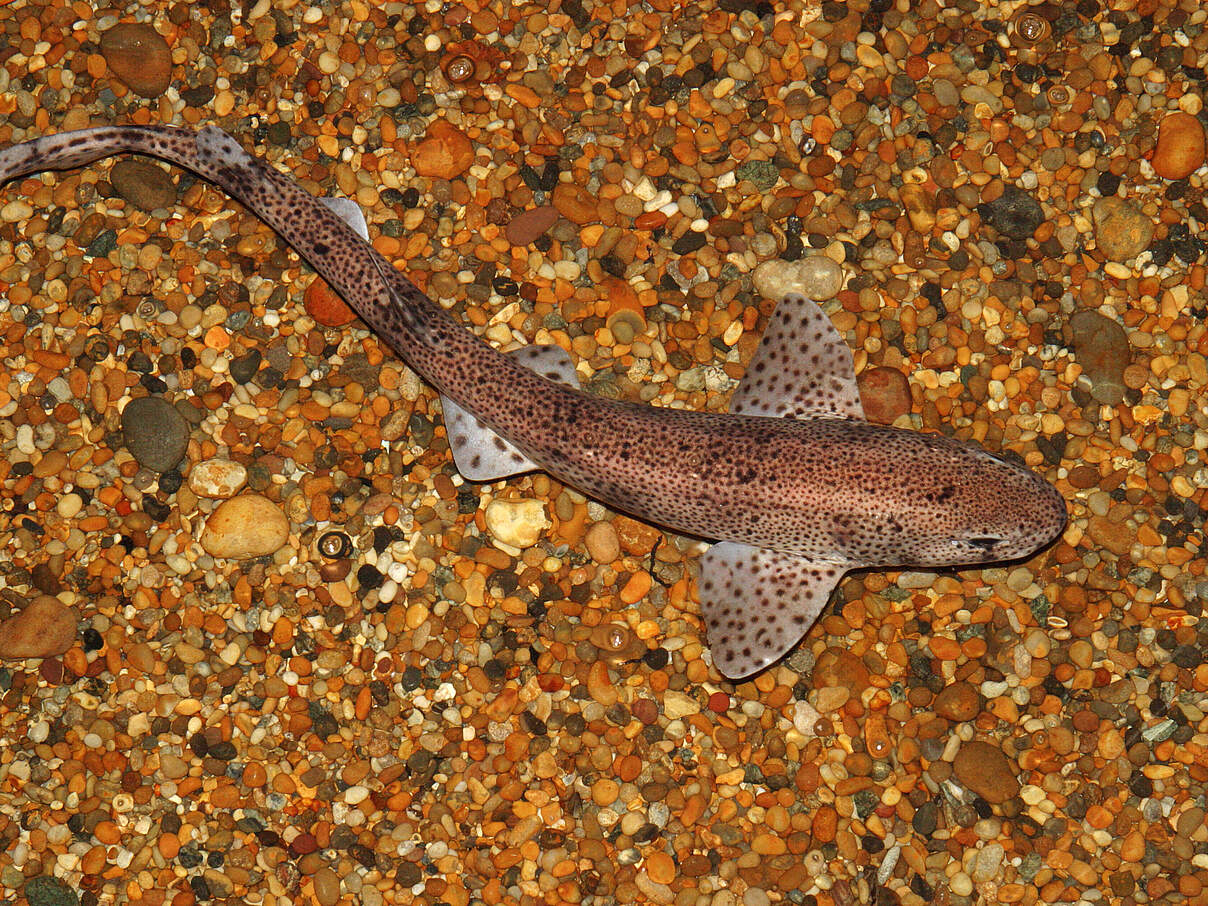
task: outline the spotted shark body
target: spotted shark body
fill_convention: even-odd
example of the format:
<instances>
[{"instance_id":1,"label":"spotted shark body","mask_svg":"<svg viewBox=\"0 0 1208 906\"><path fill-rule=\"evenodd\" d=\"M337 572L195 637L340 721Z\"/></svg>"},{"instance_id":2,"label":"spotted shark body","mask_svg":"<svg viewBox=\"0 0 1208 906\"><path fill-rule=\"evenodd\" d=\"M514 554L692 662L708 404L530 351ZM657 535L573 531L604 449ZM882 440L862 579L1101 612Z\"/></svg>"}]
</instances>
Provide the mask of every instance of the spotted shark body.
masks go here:
<instances>
[{"instance_id":1,"label":"spotted shark body","mask_svg":"<svg viewBox=\"0 0 1208 906\"><path fill-rule=\"evenodd\" d=\"M972 565L1025 557L1056 539L1066 523L1066 505L1054 488L1025 468L951 439L866 422L848 349L821 308L801 296L782 299L727 414L684 411L599 398L580 391L570 357L558 347L530 347L502 355L452 320L368 243L364 217L350 200L317 199L212 126L196 132L159 126L113 126L67 132L0 150L0 183L44 170L77 167L114 154L134 151L185 167L234 196L292 245L399 355L441 394L455 465L469 480L490 480L541 469L616 509L676 531L714 542L701 562L700 599L715 664L726 677L741 678L766 668L793 648L820 613L838 581L849 570L867 567Z\"/></svg>"}]
</instances>

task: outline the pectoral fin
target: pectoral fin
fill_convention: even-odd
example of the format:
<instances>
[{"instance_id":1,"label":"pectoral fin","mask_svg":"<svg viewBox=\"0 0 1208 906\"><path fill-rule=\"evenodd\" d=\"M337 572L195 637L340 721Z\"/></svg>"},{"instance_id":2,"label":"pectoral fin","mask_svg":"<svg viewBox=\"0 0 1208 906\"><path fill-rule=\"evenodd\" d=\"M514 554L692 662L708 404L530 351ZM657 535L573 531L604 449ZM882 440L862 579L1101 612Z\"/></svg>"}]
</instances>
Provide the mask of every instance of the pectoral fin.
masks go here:
<instances>
[{"instance_id":1,"label":"pectoral fin","mask_svg":"<svg viewBox=\"0 0 1208 906\"><path fill-rule=\"evenodd\" d=\"M801 295L790 294L779 303L742 380L731 399L730 411L735 414L796 418L837 417L865 419L856 381L850 350L824 311L814 302Z\"/></svg>"},{"instance_id":2,"label":"pectoral fin","mask_svg":"<svg viewBox=\"0 0 1208 906\"><path fill-rule=\"evenodd\" d=\"M724 542L713 545L702 558L699 586L700 602L714 663L723 675L734 680L754 674L779 660L798 643L823 610L833 590L846 571L857 564L823 562L734 542Z\"/></svg>"},{"instance_id":3,"label":"pectoral fin","mask_svg":"<svg viewBox=\"0 0 1208 906\"><path fill-rule=\"evenodd\" d=\"M441 398L446 430L457 469L467 480L479 482L492 481L541 468L520 452L515 446L482 423L479 419L443 394ZM578 377L568 353L559 347L551 345L534 345L511 351L508 355L542 376L578 389L579 385Z\"/></svg>"}]
</instances>

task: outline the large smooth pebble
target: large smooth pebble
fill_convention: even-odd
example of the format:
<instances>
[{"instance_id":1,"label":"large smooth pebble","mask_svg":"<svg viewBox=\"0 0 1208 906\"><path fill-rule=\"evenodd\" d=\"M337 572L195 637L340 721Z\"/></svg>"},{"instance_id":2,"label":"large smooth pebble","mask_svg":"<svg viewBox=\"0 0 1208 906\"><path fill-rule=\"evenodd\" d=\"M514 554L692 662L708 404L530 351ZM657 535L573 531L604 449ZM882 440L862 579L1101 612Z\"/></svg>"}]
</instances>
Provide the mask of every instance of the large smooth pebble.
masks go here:
<instances>
[{"instance_id":1,"label":"large smooth pebble","mask_svg":"<svg viewBox=\"0 0 1208 906\"><path fill-rule=\"evenodd\" d=\"M224 501L216 508L207 521L200 540L203 548L214 557L232 559L248 559L273 554L285 544L289 534L289 521L277 505L259 494L247 494Z\"/></svg>"},{"instance_id":2,"label":"large smooth pebble","mask_svg":"<svg viewBox=\"0 0 1208 906\"><path fill-rule=\"evenodd\" d=\"M542 534L551 524L546 515L544 505L538 500L494 500L487 506L485 514L486 526L492 537L514 548L526 548L536 544Z\"/></svg>"},{"instance_id":3,"label":"large smooth pebble","mask_svg":"<svg viewBox=\"0 0 1208 906\"><path fill-rule=\"evenodd\" d=\"M777 259L763 262L753 272L753 281L756 289L766 298L779 300L792 293L798 293L816 301L828 300L835 297L843 287L844 277L842 267L830 258L823 255L815 255L792 262Z\"/></svg>"},{"instance_id":4,"label":"large smooth pebble","mask_svg":"<svg viewBox=\"0 0 1208 906\"><path fill-rule=\"evenodd\" d=\"M160 473L173 469L184 456L188 444L189 426L181 414L165 399L158 397L142 397L130 401L121 412L121 425L124 443L139 465Z\"/></svg>"},{"instance_id":5,"label":"large smooth pebble","mask_svg":"<svg viewBox=\"0 0 1208 906\"><path fill-rule=\"evenodd\" d=\"M1155 152L1151 162L1155 172L1160 177L1173 180L1187 177L1205 163L1206 143L1204 128L1196 117L1184 112L1175 112L1166 116L1160 124Z\"/></svg>"},{"instance_id":6,"label":"large smooth pebble","mask_svg":"<svg viewBox=\"0 0 1208 906\"><path fill-rule=\"evenodd\" d=\"M223 459L214 459L199 463L193 467L189 475L189 487L199 497L219 499L231 498L240 491L247 482L248 474L246 468L239 463Z\"/></svg>"},{"instance_id":7,"label":"large smooth pebble","mask_svg":"<svg viewBox=\"0 0 1208 906\"><path fill-rule=\"evenodd\" d=\"M166 41L151 25L140 23L119 23L101 35L100 48L106 63L112 72L136 94L146 98L157 98L165 92L170 83L172 67L171 51Z\"/></svg>"},{"instance_id":8,"label":"large smooth pebble","mask_svg":"<svg viewBox=\"0 0 1208 906\"><path fill-rule=\"evenodd\" d=\"M0 658L44 658L58 655L67 651L75 641L78 615L75 609L48 595L41 595L28 604L25 608L0 624Z\"/></svg>"}]
</instances>

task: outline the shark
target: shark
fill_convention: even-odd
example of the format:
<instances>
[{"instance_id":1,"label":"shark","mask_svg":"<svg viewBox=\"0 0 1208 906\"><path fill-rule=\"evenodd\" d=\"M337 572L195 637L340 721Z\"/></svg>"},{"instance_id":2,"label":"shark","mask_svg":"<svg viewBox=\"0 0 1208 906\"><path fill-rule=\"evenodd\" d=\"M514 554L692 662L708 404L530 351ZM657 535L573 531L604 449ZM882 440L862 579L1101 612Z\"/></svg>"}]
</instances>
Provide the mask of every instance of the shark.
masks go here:
<instances>
[{"instance_id":1,"label":"shark","mask_svg":"<svg viewBox=\"0 0 1208 906\"><path fill-rule=\"evenodd\" d=\"M851 570L973 567L1028 557L1052 543L1066 527L1067 505L1057 489L1023 464L949 437L872 423L865 418L849 348L819 304L798 294L781 298L726 412L691 411L602 398L583 392L570 354L556 345L531 345L503 354L458 323L373 247L363 213L350 198L317 198L215 125L192 130L166 126L112 125L49 135L0 149L0 184L47 170L77 168L114 154L137 153L186 168L243 204L292 246L408 365L440 394L454 466L470 482L490 482L540 469L617 511L710 544L701 559L697 588L712 661L723 677L736 681L759 673L791 653L818 618L842 577Z\"/></svg>"}]
</instances>

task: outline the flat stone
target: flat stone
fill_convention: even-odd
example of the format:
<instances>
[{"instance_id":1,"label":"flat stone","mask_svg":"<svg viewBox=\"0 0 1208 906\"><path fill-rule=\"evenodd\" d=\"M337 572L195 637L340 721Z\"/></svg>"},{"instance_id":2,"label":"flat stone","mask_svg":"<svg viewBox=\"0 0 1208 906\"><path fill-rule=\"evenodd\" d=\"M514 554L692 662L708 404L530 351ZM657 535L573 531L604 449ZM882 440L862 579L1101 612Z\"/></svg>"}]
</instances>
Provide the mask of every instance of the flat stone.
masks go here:
<instances>
[{"instance_id":1,"label":"flat stone","mask_svg":"<svg viewBox=\"0 0 1208 906\"><path fill-rule=\"evenodd\" d=\"M610 522L599 522L592 525L588 530L585 537L585 542L588 553L596 563L604 564L613 563L620 555L620 542L617 531Z\"/></svg>"},{"instance_id":2,"label":"flat stone","mask_svg":"<svg viewBox=\"0 0 1208 906\"><path fill-rule=\"evenodd\" d=\"M188 479L189 487L198 497L217 499L226 499L234 497L246 484L248 477L247 469L241 464L223 459L206 460L192 467Z\"/></svg>"},{"instance_id":3,"label":"flat stone","mask_svg":"<svg viewBox=\"0 0 1208 906\"><path fill-rule=\"evenodd\" d=\"M453 179L468 170L474 159L473 145L466 135L446 120L437 120L429 126L426 136L417 146L412 156L412 163L419 175L444 179Z\"/></svg>"},{"instance_id":4,"label":"flat stone","mask_svg":"<svg viewBox=\"0 0 1208 906\"><path fill-rule=\"evenodd\" d=\"M588 190L574 183L560 182L552 194L552 202L557 211L575 224L583 225L595 222L600 219L597 207L597 200Z\"/></svg>"},{"instance_id":5,"label":"flat stone","mask_svg":"<svg viewBox=\"0 0 1208 906\"><path fill-rule=\"evenodd\" d=\"M867 420L874 423L889 425L902 415L909 414L912 408L912 400L909 382L905 375L897 369L883 366L879 366L863 371L857 379L861 400Z\"/></svg>"},{"instance_id":6,"label":"flat stone","mask_svg":"<svg viewBox=\"0 0 1208 906\"><path fill-rule=\"evenodd\" d=\"M110 170L109 179L118 195L136 207L147 212L174 206L177 200L176 187L169 174L162 168L145 160L124 159L117 162Z\"/></svg>"},{"instance_id":7,"label":"flat stone","mask_svg":"<svg viewBox=\"0 0 1208 906\"><path fill-rule=\"evenodd\" d=\"M551 524L546 515L544 504L538 500L494 500L486 508L485 519L488 532L498 541L513 548L521 549L533 546L540 539L541 535Z\"/></svg>"},{"instance_id":8,"label":"flat stone","mask_svg":"<svg viewBox=\"0 0 1208 906\"><path fill-rule=\"evenodd\" d=\"M19 612L0 623L0 658L40 658L51 657L65 653L75 642L78 616L75 609L48 595L39 595Z\"/></svg>"},{"instance_id":9,"label":"flat stone","mask_svg":"<svg viewBox=\"0 0 1208 906\"><path fill-rule=\"evenodd\" d=\"M968 788L991 804L997 804L1007 801L1019 792L1020 786L1016 774L1009 761L999 748L988 742L973 740L963 744L955 757L953 768L958 779Z\"/></svg>"},{"instance_id":10,"label":"flat stone","mask_svg":"<svg viewBox=\"0 0 1208 906\"><path fill-rule=\"evenodd\" d=\"M998 198L979 207L983 214L983 218L999 233L1013 239L1026 239L1032 236L1036 229L1045 219L1044 211L1038 201L1026 192L1014 186L1008 186Z\"/></svg>"},{"instance_id":11,"label":"flat stone","mask_svg":"<svg viewBox=\"0 0 1208 906\"><path fill-rule=\"evenodd\" d=\"M917 232L929 235L935 226L937 218L936 213L935 195L919 184L911 183L902 186L899 191L900 198L912 227Z\"/></svg>"},{"instance_id":12,"label":"flat stone","mask_svg":"<svg viewBox=\"0 0 1208 906\"><path fill-rule=\"evenodd\" d=\"M1157 176L1172 180L1185 178L1204 164L1206 151L1205 131L1198 118L1184 112L1174 112L1164 117L1159 127L1157 142L1151 163Z\"/></svg>"},{"instance_id":13,"label":"flat stone","mask_svg":"<svg viewBox=\"0 0 1208 906\"><path fill-rule=\"evenodd\" d=\"M80 899L77 891L61 879L48 876L39 876L30 880L25 884L22 892L25 898L31 906L78 906Z\"/></svg>"},{"instance_id":14,"label":"flat stone","mask_svg":"<svg viewBox=\"0 0 1208 906\"><path fill-rule=\"evenodd\" d=\"M757 266L752 276L755 289L766 298L779 300L792 293L798 293L816 301L824 301L835 297L842 288L844 281L843 268L826 255L812 255L793 262L777 259L766 261Z\"/></svg>"},{"instance_id":15,"label":"flat stone","mask_svg":"<svg viewBox=\"0 0 1208 906\"><path fill-rule=\"evenodd\" d=\"M173 469L182 459L187 448L189 429L188 423L170 403L159 397L140 397L129 402L121 413L121 426L125 445L139 465L160 473Z\"/></svg>"},{"instance_id":16,"label":"flat stone","mask_svg":"<svg viewBox=\"0 0 1208 906\"><path fill-rule=\"evenodd\" d=\"M979 713L981 704L979 691L968 682L958 681L942 689L933 702L933 710L940 716L953 721L961 722L971 720Z\"/></svg>"},{"instance_id":17,"label":"flat stone","mask_svg":"<svg viewBox=\"0 0 1208 906\"><path fill-rule=\"evenodd\" d=\"M558 215L557 209L551 205L543 205L522 212L510 220L505 228L505 236L512 245L519 246L527 246L551 229L557 221Z\"/></svg>"},{"instance_id":18,"label":"flat stone","mask_svg":"<svg viewBox=\"0 0 1208 906\"><path fill-rule=\"evenodd\" d=\"M320 277L316 277L308 287L304 295L304 307L308 314L317 322L325 326L338 327L346 325L356 319L356 314L330 286Z\"/></svg>"},{"instance_id":19,"label":"flat stone","mask_svg":"<svg viewBox=\"0 0 1208 906\"><path fill-rule=\"evenodd\" d=\"M811 678L815 688L834 687L841 687L858 696L869 684L869 671L860 658L850 652L836 648L828 648L818 656Z\"/></svg>"},{"instance_id":20,"label":"flat stone","mask_svg":"<svg viewBox=\"0 0 1208 906\"><path fill-rule=\"evenodd\" d=\"M1092 396L1101 403L1112 405L1122 402L1125 389L1124 372L1131 360L1131 350L1125 330L1115 321L1096 311L1086 310L1075 313L1069 320L1066 331L1066 340L1072 346L1077 361L1092 384Z\"/></svg>"},{"instance_id":21,"label":"flat stone","mask_svg":"<svg viewBox=\"0 0 1208 906\"><path fill-rule=\"evenodd\" d=\"M277 505L263 496L256 494L246 494L225 501L216 508L207 521L200 540L202 547L214 557L242 560L273 554L288 540L289 521Z\"/></svg>"},{"instance_id":22,"label":"flat stone","mask_svg":"<svg viewBox=\"0 0 1208 906\"><path fill-rule=\"evenodd\" d=\"M1097 247L1107 260L1123 263L1134 258L1148 247L1154 235L1154 223L1132 201L1116 196L1097 199L1093 207L1092 214Z\"/></svg>"},{"instance_id":23,"label":"flat stone","mask_svg":"<svg viewBox=\"0 0 1208 906\"><path fill-rule=\"evenodd\" d=\"M170 82L172 66L171 51L166 41L151 25L138 23L120 23L104 33L101 38L101 52L111 72L137 95L147 98L159 98L166 90Z\"/></svg>"}]
</instances>

